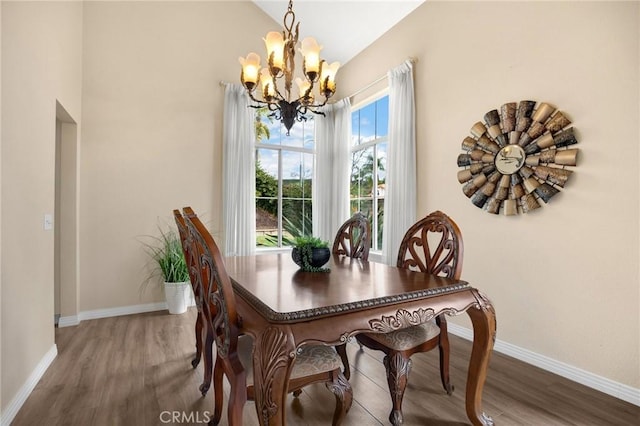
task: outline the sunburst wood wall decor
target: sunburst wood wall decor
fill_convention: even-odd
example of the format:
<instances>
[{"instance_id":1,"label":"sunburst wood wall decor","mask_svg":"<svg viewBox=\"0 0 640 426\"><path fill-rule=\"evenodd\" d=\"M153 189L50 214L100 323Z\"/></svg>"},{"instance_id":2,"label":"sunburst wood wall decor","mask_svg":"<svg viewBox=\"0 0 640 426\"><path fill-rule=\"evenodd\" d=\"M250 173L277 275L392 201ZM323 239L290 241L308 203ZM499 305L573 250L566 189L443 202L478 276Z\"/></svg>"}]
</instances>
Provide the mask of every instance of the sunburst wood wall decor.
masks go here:
<instances>
[{"instance_id":1,"label":"sunburst wood wall decor","mask_svg":"<svg viewBox=\"0 0 640 426\"><path fill-rule=\"evenodd\" d=\"M539 103L536 107L536 101L525 100L506 104L484 114L484 123L480 121L473 125L468 136L462 142L463 153L458 156L457 163L462 169L457 173L458 180L463 186L462 190L475 206L494 214L516 215L520 212L525 213L541 207L540 199L546 203L563 188L573 171L568 168L576 165L578 149L568 147L577 143L573 127L567 127L572 123L564 113L547 103Z\"/></svg>"}]
</instances>

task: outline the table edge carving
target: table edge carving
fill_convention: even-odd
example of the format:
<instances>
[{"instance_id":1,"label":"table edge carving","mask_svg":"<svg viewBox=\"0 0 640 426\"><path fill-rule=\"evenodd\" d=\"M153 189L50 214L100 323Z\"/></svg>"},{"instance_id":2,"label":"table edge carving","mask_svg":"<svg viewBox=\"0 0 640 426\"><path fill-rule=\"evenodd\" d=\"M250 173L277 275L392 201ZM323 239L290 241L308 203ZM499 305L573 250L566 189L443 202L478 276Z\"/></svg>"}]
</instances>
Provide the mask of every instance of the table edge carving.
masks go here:
<instances>
[{"instance_id":1,"label":"table edge carving","mask_svg":"<svg viewBox=\"0 0 640 426\"><path fill-rule=\"evenodd\" d=\"M283 313L274 311L236 281L232 279L234 289L242 298L246 300L262 315L270 321L281 323L290 323L330 316L351 311L355 312L366 309L403 302L410 300L415 300L472 289L468 283L464 281L444 287L433 288L373 299L330 306Z\"/></svg>"}]
</instances>

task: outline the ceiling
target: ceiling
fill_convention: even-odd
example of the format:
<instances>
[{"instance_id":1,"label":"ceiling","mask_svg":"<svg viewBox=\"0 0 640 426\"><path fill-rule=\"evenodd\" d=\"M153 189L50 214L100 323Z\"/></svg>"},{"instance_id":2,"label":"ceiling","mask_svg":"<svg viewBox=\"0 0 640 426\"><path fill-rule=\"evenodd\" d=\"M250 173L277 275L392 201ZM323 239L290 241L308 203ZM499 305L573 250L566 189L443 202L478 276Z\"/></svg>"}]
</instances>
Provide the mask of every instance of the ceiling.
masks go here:
<instances>
[{"instance_id":1,"label":"ceiling","mask_svg":"<svg viewBox=\"0 0 640 426\"><path fill-rule=\"evenodd\" d=\"M359 53L425 1L426 0L350 0L346 1L326 0L295 0L293 5L296 21L300 23L300 30L299 39L309 36L315 37L319 44L323 46L322 57L329 62L338 61L343 65ZM288 6L288 0L253 0L255 4L274 19L278 26L273 28L276 31L283 26L283 18Z\"/></svg>"}]
</instances>

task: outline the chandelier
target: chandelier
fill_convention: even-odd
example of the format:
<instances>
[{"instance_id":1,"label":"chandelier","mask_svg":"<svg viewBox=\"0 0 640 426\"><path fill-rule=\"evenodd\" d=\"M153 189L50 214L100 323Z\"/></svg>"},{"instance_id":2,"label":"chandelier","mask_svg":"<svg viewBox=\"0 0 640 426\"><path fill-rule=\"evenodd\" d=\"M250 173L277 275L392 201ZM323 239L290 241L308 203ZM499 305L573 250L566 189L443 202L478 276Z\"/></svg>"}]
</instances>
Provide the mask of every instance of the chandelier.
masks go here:
<instances>
[{"instance_id":1,"label":"chandelier","mask_svg":"<svg viewBox=\"0 0 640 426\"><path fill-rule=\"evenodd\" d=\"M287 136L295 121L307 120L307 112L322 115L326 115L318 109L325 105L336 89L335 76L340 64L336 62L329 64L319 58L321 47L312 36L303 39L299 50L303 56L302 74L305 78L295 77L295 50L298 43L299 23L296 24L292 0L290 0L283 21L284 27L282 32L269 32L264 39L267 52L267 66L261 69L260 56L252 51L246 58L238 58L242 66L241 81L250 97L257 105L250 105L254 108L267 108L271 112L269 116L281 121L287 130ZM292 98L291 92L294 76L298 87L298 95ZM317 84L319 93L323 98L322 103L317 103L313 90ZM257 98L254 93L259 81L261 87L260 94ZM284 80L284 89L278 88L278 82Z\"/></svg>"}]
</instances>

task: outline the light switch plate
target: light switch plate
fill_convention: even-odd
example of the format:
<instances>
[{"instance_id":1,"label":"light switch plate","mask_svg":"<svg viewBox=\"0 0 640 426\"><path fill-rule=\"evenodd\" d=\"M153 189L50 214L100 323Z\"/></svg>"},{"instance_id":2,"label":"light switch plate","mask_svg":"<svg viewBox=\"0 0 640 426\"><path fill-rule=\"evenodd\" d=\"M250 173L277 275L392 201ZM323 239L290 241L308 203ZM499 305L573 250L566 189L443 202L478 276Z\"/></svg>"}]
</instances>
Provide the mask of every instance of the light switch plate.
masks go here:
<instances>
[{"instance_id":1,"label":"light switch plate","mask_svg":"<svg viewBox=\"0 0 640 426\"><path fill-rule=\"evenodd\" d=\"M53 215L51 214L45 214L44 217L44 230L52 230L53 228Z\"/></svg>"}]
</instances>

